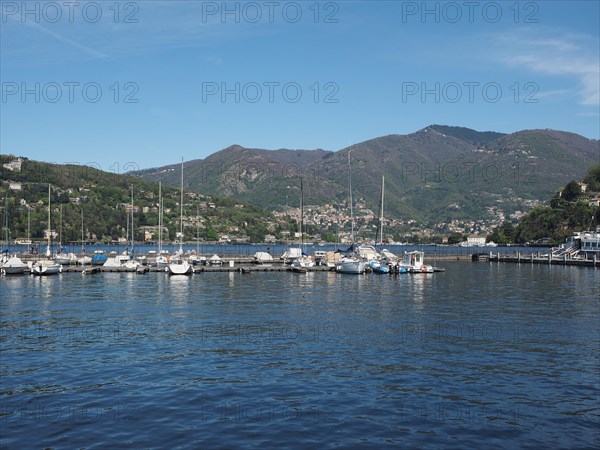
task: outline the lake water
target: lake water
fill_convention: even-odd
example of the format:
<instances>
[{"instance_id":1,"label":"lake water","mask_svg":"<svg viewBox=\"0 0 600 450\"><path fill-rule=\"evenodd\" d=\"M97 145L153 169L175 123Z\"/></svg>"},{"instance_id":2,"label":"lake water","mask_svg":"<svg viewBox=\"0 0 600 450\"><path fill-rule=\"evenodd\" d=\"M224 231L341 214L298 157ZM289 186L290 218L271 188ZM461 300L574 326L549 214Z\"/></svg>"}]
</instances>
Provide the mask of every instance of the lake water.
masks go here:
<instances>
[{"instance_id":1,"label":"lake water","mask_svg":"<svg viewBox=\"0 0 600 450\"><path fill-rule=\"evenodd\" d=\"M182 278L161 274L106 273L88 276L67 273L52 277L5 277L1 278L0 321L0 447L8 449L33 448L374 448L598 448L600 444L600 272L587 268L443 261L446 273L387 276L356 276L331 273L205 273Z\"/></svg>"}]
</instances>

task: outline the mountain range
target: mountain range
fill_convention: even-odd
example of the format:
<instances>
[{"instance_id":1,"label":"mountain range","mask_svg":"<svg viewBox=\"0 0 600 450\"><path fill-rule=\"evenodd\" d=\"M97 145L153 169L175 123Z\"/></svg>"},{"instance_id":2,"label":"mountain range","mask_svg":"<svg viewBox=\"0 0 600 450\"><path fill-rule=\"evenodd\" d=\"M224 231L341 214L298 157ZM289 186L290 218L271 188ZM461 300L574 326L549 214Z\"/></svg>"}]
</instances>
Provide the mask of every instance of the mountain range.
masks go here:
<instances>
[{"instance_id":1,"label":"mountain range","mask_svg":"<svg viewBox=\"0 0 600 450\"><path fill-rule=\"evenodd\" d=\"M524 130L509 134L476 131L468 128L439 125L432 125L407 135L388 135L361 142L335 152L323 150L257 149L233 145L204 158L186 162L184 183L187 189L204 194L232 197L273 210L281 210L286 206L299 206L300 177L304 177L304 204L346 204L348 196L348 173L351 169L354 201L364 201L368 207L377 210L380 197L382 175L385 175L385 207L388 215L424 223L487 217L527 209L528 201L550 198L558 186L583 177L591 164L600 161L600 142L572 133L547 129L541 130ZM136 176L177 186L180 181L180 163L130 173Z\"/></svg>"}]
</instances>

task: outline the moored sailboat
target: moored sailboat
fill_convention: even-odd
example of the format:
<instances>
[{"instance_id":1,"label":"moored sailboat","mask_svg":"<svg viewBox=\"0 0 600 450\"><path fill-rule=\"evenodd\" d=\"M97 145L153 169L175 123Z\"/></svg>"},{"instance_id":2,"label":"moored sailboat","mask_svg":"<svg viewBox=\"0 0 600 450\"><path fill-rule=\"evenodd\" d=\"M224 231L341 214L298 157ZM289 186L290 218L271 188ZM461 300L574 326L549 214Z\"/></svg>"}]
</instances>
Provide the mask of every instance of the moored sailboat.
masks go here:
<instances>
[{"instance_id":1,"label":"moored sailboat","mask_svg":"<svg viewBox=\"0 0 600 450\"><path fill-rule=\"evenodd\" d=\"M77 264L84 265L88 265L92 263L92 257L85 255L85 251L84 228L83 207L81 207L81 257L77 260Z\"/></svg>"},{"instance_id":2,"label":"moored sailboat","mask_svg":"<svg viewBox=\"0 0 600 450\"><path fill-rule=\"evenodd\" d=\"M7 248L2 253L0 268L0 273L3 275L13 275L22 274L30 268L19 258L15 255L9 258L9 234L8 211L8 196L5 196L5 203L6 205L4 209L5 221L5 225L4 229L5 235L5 241Z\"/></svg>"},{"instance_id":3,"label":"moored sailboat","mask_svg":"<svg viewBox=\"0 0 600 450\"><path fill-rule=\"evenodd\" d=\"M300 255L293 260L291 266L291 270L297 272L306 272L309 268L314 267L315 264L313 259L306 254L304 250L304 203L303 184L303 180L301 177L300 182L301 197L300 208Z\"/></svg>"},{"instance_id":4,"label":"moored sailboat","mask_svg":"<svg viewBox=\"0 0 600 450\"><path fill-rule=\"evenodd\" d=\"M365 266L364 262L360 259L354 256L343 256L336 264L335 270L339 273L352 274L363 274L365 271Z\"/></svg>"},{"instance_id":5,"label":"moored sailboat","mask_svg":"<svg viewBox=\"0 0 600 450\"><path fill-rule=\"evenodd\" d=\"M181 169L181 184L180 207L180 219L179 244L179 249L175 256L171 257L166 270L170 275L189 275L193 273L193 266L183 259L183 252L182 243L184 235L183 230L183 160L182 158Z\"/></svg>"},{"instance_id":6,"label":"moored sailboat","mask_svg":"<svg viewBox=\"0 0 600 450\"><path fill-rule=\"evenodd\" d=\"M31 273L34 275L50 275L57 274L62 272L62 265L58 264L53 261L49 260L41 260L33 264L31 268Z\"/></svg>"},{"instance_id":7,"label":"moored sailboat","mask_svg":"<svg viewBox=\"0 0 600 450\"><path fill-rule=\"evenodd\" d=\"M354 274L361 274L365 272L365 263L356 253L354 249L354 223L353 202L351 178L351 174L350 151L348 151L348 167L349 189L349 197L351 217L351 238L352 244L350 253L346 255L336 262L335 270L339 273Z\"/></svg>"},{"instance_id":8,"label":"moored sailboat","mask_svg":"<svg viewBox=\"0 0 600 450\"><path fill-rule=\"evenodd\" d=\"M52 235L51 224L51 187L49 183L48 188L48 238L46 253L46 260L39 260L32 265L31 269L31 273L35 275L50 275L62 272L62 266L51 259L52 253L52 243L51 239Z\"/></svg>"},{"instance_id":9,"label":"moored sailboat","mask_svg":"<svg viewBox=\"0 0 600 450\"><path fill-rule=\"evenodd\" d=\"M61 265L70 265L74 260L76 263L76 256L72 253L66 254L63 252L62 237L62 232L63 210L63 206L61 203L60 208L59 235L58 246L59 252L54 255L54 262Z\"/></svg>"},{"instance_id":10,"label":"moored sailboat","mask_svg":"<svg viewBox=\"0 0 600 450\"><path fill-rule=\"evenodd\" d=\"M162 187L162 182L159 182L159 198L158 211L159 215L158 222L158 252L153 265L158 268L162 269L167 267L169 263L167 256L163 253L162 244L163 218L163 210Z\"/></svg>"}]
</instances>

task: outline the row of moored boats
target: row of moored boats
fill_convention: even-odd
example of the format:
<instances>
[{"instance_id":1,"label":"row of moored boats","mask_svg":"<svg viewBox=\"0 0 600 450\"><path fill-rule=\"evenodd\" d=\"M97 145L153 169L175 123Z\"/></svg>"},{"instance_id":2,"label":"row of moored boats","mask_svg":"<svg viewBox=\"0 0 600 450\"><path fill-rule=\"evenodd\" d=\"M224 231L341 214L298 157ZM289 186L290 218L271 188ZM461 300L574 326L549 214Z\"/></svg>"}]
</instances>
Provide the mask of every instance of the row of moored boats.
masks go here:
<instances>
[{"instance_id":1,"label":"row of moored boats","mask_svg":"<svg viewBox=\"0 0 600 450\"><path fill-rule=\"evenodd\" d=\"M289 263L292 271L303 272L316 265L326 266L339 273L360 274L370 271L381 274L390 273L431 273L435 271L434 267L424 263L424 253L420 251L405 252L402 258L385 249L378 252L373 246L361 245L356 248L352 246L345 252L336 251L322 252L317 251L314 256L308 256L302 252L300 248L289 248L281 258L285 263ZM258 260L257 255L255 257L256 262L266 262Z\"/></svg>"},{"instance_id":2,"label":"row of moored boats","mask_svg":"<svg viewBox=\"0 0 600 450\"><path fill-rule=\"evenodd\" d=\"M66 265L81 265L86 266L82 273L93 273L101 268L108 270L128 270L145 273L151 267L175 275L187 275L193 273L193 267L206 265L219 266L223 264L223 259L216 254L208 258L194 253L185 255L181 251L171 255L162 253L151 257L141 256L135 257L130 253L112 254L108 256L101 252L97 252L92 257L86 256L79 258L72 254L49 256L38 260L25 263L16 255L1 260L0 269L1 275L16 275L30 273L34 275L51 275L61 273ZM334 251L316 251L314 255L308 256L299 248L289 248L279 259L288 265L293 272L305 272L316 266L325 266L340 273L361 274L370 271L377 273L433 273L435 268L424 263L424 253L420 251L405 252L402 258L385 249L378 253L373 246L361 245L354 252L352 248L346 252ZM259 264L275 263L272 255L267 252L257 252L254 256L254 263Z\"/></svg>"},{"instance_id":3,"label":"row of moored boats","mask_svg":"<svg viewBox=\"0 0 600 450\"><path fill-rule=\"evenodd\" d=\"M183 252L177 252L172 255L162 253L152 258L152 262L145 256L134 257L133 253L125 252L119 254L113 253L107 256L101 251L97 251L92 257L88 256L78 257L73 254L59 254L52 256L48 253L44 258L34 261L24 262L18 255L6 256L0 260L0 274L5 275L19 275L23 274L44 275L50 275L62 273L64 266L76 265L85 267L82 273L94 273L102 268L109 270L126 270L142 272L147 272L151 266L172 274L191 274L195 265L223 265L222 259L217 255L208 258L194 254L188 255L184 258Z\"/></svg>"}]
</instances>

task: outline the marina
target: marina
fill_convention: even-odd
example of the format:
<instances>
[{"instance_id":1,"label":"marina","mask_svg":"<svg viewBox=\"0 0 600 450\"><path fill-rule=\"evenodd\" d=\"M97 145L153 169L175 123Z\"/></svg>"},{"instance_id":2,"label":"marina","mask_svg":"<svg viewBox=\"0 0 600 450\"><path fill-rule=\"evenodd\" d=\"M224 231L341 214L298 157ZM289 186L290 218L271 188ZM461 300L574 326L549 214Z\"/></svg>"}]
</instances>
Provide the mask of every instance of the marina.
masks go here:
<instances>
[{"instance_id":1,"label":"marina","mask_svg":"<svg viewBox=\"0 0 600 450\"><path fill-rule=\"evenodd\" d=\"M241 256L234 256L234 257L223 259L221 264L190 265L193 273L230 272L238 272L242 269L245 273L256 272L281 272L292 271L292 266L287 264L282 260L272 260L267 263L256 263L255 259ZM116 266L62 265L61 273L91 273L134 272L138 271L138 267L145 267L145 272L158 273L168 273L167 268L155 265L150 258L148 265L141 266ZM335 270L325 265L313 265L307 268L307 271L324 272ZM20 259L24 262L31 262L38 259L23 255ZM449 260L467 260L467 257L460 257L452 256L446 258ZM442 268L436 267L435 272L443 272Z\"/></svg>"},{"instance_id":2,"label":"marina","mask_svg":"<svg viewBox=\"0 0 600 450\"><path fill-rule=\"evenodd\" d=\"M98 248L91 258L85 253L69 253L71 264L61 264L61 273L81 272L90 267L98 268L98 272L136 272L138 267L146 268L143 272L161 273L166 271L171 255L181 254L182 258L188 261L192 273L213 272L236 272L241 267L248 273L255 271L272 272L288 271L292 262L300 257L300 248L270 245L204 245L203 251L214 252L211 256L203 256L197 253L198 248L189 244L181 246L181 250L176 246L167 246L159 253L142 245L136 246L139 250L133 259L126 248L121 251L113 250L114 246L93 246ZM583 246L576 241L556 248L496 247L491 251L482 251L482 247L444 246L388 246L389 250L383 250L380 255L372 246L364 245L358 246L358 253L365 263L365 271L371 271L370 261L374 261L383 266L391 264L389 273L399 273L401 265L410 266L410 259L396 267L392 261L402 262L399 255L405 256L415 252L422 253L426 268L435 272L443 272L443 267L438 267L438 262L453 261L468 261L479 262L564 265L596 268L600 267L600 257L597 250L600 246L597 242L588 240ZM29 273L32 267L40 260L40 256L23 251L27 247L13 245L12 257L6 257L0 269L4 275ZM306 250L311 256L313 263L306 266L307 271L326 271L335 269L334 264L325 264L327 255L337 254L338 245L312 246ZM579 248L586 249L587 253L579 254ZM270 253L281 252L280 256ZM73 245L73 252L77 250Z\"/></svg>"}]
</instances>

